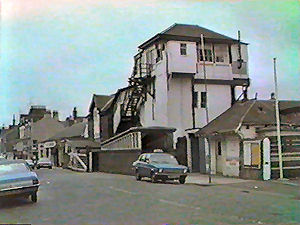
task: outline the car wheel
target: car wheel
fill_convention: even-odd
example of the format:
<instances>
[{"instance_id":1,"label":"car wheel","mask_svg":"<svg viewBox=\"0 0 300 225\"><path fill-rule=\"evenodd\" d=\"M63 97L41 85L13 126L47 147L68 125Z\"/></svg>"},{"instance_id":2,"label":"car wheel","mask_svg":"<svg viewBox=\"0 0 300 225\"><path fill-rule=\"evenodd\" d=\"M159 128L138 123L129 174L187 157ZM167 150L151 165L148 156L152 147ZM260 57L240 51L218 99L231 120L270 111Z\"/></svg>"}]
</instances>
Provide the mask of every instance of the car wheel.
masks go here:
<instances>
[{"instance_id":1,"label":"car wheel","mask_svg":"<svg viewBox=\"0 0 300 225\"><path fill-rule=\"evenodd\" d=\"M37 192L34 192L31 196L31 198L32 202L36 203L37 201Z\"/></svg>"},{"instance_id":2,"label":"car wheel","mask_svg":"<svg viewBox=\"0 0 300 225\"><path fill-rule=\"evenodd\" d=\"M164 179L161 179L163 183L167 183L166 182L167 179L163 178Z\"/></svg>"},{"instance_id":3,"label":"car wheel","mask_svg":"<svg viewBox=\"0 0 300 225\"><path fill-rule=\"evenodd\" d=\"M157 182L157 178L156 178L155 174L151 174L151 181L152 183L156 183Z\"/></svg>"},{"instance_id":4,"label":"car wheel","mask_svg":"<svg viewBox=\"0 0 300 225\"><path fill-rule=\"evenodd\" d=\"M49 169L52 169L52 166L50 166Z\"/></svg>"},{"instance_id":5,"label":"car wheel","mask_svg":"<svg viewBox=\"0 0 300 225\"><path fill-rule=\"evenodd\" d=\"M182 184L184 184L186 180L185 176L184 178L180 177L179 179L179 183Z\"/></svg>"},{"instance_id":6,"label":"car wheel","mask_svg":"<svg viewBox=\"0 0 300 225\"><path fill-rule=\"evenodd\" d=\"M139 173L137 169L135 175L137 181L140 181L142 178Z\"/></svg>"}]
</instances>

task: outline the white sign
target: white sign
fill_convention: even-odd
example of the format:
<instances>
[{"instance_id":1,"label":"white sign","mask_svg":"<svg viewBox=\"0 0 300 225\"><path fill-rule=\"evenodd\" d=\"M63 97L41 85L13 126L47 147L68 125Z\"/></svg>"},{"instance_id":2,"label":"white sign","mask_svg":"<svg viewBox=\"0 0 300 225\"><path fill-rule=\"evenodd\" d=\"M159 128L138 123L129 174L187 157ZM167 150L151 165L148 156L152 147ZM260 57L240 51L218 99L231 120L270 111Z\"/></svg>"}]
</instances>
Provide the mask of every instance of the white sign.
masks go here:
<instances>
[{"instance_id":1,"label":"white sign","mask_svg":"<svg viewBox=\"0 0 300 225\"><path fill-rule=\"evenodd\" d=\"M43 144L40 145L43 145L43 148L51 148L56 146L56 142L54 141L50 141L52 142L47 142Z\"/></svg>"}]
</instances>

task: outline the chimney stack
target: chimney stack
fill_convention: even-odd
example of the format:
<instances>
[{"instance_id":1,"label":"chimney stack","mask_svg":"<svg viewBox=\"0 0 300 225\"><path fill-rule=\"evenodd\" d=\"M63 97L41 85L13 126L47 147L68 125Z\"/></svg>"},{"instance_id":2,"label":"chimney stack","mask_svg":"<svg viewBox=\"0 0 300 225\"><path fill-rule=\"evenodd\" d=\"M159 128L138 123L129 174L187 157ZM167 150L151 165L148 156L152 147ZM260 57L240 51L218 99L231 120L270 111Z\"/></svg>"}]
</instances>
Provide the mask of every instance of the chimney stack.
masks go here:
<instances>
[{"instance_id":1,"label":"chimney stack","mask_svg":"<svg viewBox=\"0 0 300 225\"><path fill-rule=\"evenodd\" d=\"M15 115L16 114L13 114L13 125L14 127L16 122Z\"/></svg>"},{"instance_id":2,"label":"chimney stack","mask_svg":"<svg viewBox=\"0 0 300 225\"><path fill-rule=\"evenodd\" d=\"M271 98L269 99L274 100L275 100L275 93L273 91L271 94Z\"/></svg>"},{"instance_id":3,"label":"chimney stack","mask_svg":"<svg viewBox=\"0 0 300 225\"><path fill-rule=\"evenodd\" d=\"M54 119L58 121L59 119L58 111L54 110L53 109L52 115L53 119Z\"/></svg>"},{"instance_id":4,"label":"chimney stack","mask_svg":"<svg viewBox=\"0 0 300 225\"><path fill-rule=\"evenodd\" d=\"M73 119L76 120L77 116L77 111L76 107L74 107L73 112Z\"/></svg>"}]
</instances>

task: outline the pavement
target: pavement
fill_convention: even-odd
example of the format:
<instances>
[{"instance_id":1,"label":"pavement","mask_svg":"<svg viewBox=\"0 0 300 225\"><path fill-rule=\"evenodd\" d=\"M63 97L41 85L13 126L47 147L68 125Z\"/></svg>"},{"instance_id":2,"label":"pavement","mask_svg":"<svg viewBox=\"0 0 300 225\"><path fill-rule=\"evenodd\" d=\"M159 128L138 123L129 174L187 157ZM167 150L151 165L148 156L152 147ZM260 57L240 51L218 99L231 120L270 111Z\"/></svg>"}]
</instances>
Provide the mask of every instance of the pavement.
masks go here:
<instances>
[{"instance_id":1,"label":"pavement","mask_svg":"<svg viewBox=\"0 0 300 225\"><path fill-rule=\"evenodd\" d=\"M216 175L212 175L211 178L211 182L209 182L209 176L204 174L196 173L190 173L186 180L186 183L191 184L204 185L202 186L213 185L231 184L238 183L249 182L249 180L239 179L238 178L226 177Z\"/></svg>"},{"instance_id":2,"label":"pavement","mask_svg":"<svg viewBox=\"0 0 300 225\"><path fill-rule=\"evenodd\" d=\"M37 171L41 184L38 196L38 203L33 203L27 199L8 199L0 201L0 224L14 223L43 224L119 224L131 224L135 225L144 224L222 224L300 224L300 195L298 186L288 185L278 182L249 181L235 182L240 179L219 179L213 178L213 181L223 183L219 185L196 185L198 181L204 180L208 177L191 174L186 184L182 185L177 182L158 183L152 184L148 178L137 182L134 177L116 174L98 173L82 173L56 168L52 170L42 169Z\"/></svg>"}]
</instances>

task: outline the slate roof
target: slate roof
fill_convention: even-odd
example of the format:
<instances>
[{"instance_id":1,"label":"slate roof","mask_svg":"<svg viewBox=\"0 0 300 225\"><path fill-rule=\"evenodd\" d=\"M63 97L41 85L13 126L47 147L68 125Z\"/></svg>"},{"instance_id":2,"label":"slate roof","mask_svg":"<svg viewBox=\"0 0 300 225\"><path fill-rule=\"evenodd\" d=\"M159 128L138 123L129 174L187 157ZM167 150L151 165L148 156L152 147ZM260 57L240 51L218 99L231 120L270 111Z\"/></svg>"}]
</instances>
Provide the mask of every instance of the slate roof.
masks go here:
<instances>
[{"instance_id":1,"label":"slate roof","mask_svg":"<svg viewBox=\"0 0 300 225\"><path fill-rule=\"evenodd\" d=\"M127 90L131 88L132 88L132 86L128 86L123 88L118 89L116 93L110 96L111 98L111 99L107 101L105 105L101 108L101 112L105 112L111 108L115 104L115 100L116 102L119 96L122 92Z\"/></svg>"},{"instance_id":2,"label":"slate roof","mask_svg":"<svg viewBox=\"0 0 300 225\"><path fill-rule=\"evenodd\" d=\"M222 114L213 120L207 125L195 133L202 135L206 135L218 132L227 132L234 131L238 128L240 123L243 125L276 125L275 110L275 100L249 100L244 102L243 101L237 102L230 108ZM300 101L280 101L279 104L280 112L289 108L293 108L300 105ZM281 113L281 124L289 124L300 125L300 122Z\"/></svg>"},{"instance_id":3,"label":"slate roof","mask_svg":"<svg viewBox=\"0 0 300 225\"><path fill-rule=\"evenodd\" d=\"M202 33L205 38L223 39L232 40L237 40L232 38L218 33L198 25L179 24L175 23L175 24L163 31L162 34L178 35L183 36L196 37L200 38Z\"/></svg>"},{"instance_id":4,"label":"slate roof","mask_svg":"<svg viewBox=\"0 0 300 225\"><path fill-rule=\"evenodd\" d=\"M59 140L64 138L81 137L84 135L85 127L86 129L87 122L81 122L79 123L75 123L75 124L71 126L66 128L60 132L59 132L47 140L47 141L54 140Z\"/></svg>"},{"instance_id":5,"label":"slate roof","mask_svg":"<svg viewBox=\"0 0 300 225\"><path fill-rule=\"evenodd\" d=\"M112 98L114 97L110 95L99 95L93 94L92 100L89 108L89 112L92 112L93 108L95 107L99 109L100 109Z\"/></svg>"},{"instance_id":6,"label":"slate roof","mask_svg":"<svg viewBox=\"0 0 300 225\"><path fill-rule=\"evenodd\" d=\"M50 137L54 135L58 132L61 132L64 128L63 124L55 119L49 116L50 117L45 117L37 121L32 124L31 133L31 137L33 140L37 140L39 142L47 140Z\"/></svg>"},{"instance_id":7,"label":"slate roof","mask_svg":"<svg viewBox=\"0 0 300 225\"><path fill-rule=\"evenodd\" d=\"M218 33L198 25L178 24L176 23L171 26L165 30L157 34L139 46L139 48L143 49L155 41L159 39L176 40L190 40L188 39L200 41L201 34L203 34L205 40L223 41L227 42L236 43L238 42L238 40Z\"/></svg>"}]
</instances>

